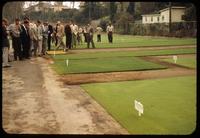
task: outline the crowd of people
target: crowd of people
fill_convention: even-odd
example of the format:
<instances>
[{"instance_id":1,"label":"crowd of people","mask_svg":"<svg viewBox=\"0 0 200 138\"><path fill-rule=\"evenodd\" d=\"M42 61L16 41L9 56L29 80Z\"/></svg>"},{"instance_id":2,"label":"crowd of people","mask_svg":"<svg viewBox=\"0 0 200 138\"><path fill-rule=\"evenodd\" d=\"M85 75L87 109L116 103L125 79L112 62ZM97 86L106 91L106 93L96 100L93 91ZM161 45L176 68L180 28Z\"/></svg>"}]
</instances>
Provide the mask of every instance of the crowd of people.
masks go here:
<instances>
[{"instance_id":1,"label":"crowd of people","mask_svg":"<svg viewBox=\"0 0 200 138\"><path fill-rule=\"evenodd\" d=\"M36 22L32 21L26 16L21 22L19 18L15 19L14 23L9 24L7 20L5 19L2 20L2 38L3 44L2 42L3 48L2 46L3 54L3 67L10 67L9 60L10 60L9 55L10 45L13 49L14 59L15 61L20 60L24 60L29 59L32 57L42 56L47 54L47 49L49 52L52 48L51 44L54 43L55 45L55 50L62 48L64 52L68 51L69 49L76 48L77 45L82 45L83 43L87 43L87 48L90 48L90 44L95 49L95 44L93 38L95 31L97 34L97 42L101 42L101 34L103 30L99 25L97 28L92 27L92 25L88 24L85 26L79 26L72 21L67 22L64 26L59 20L54 26L47 22L42 22L38 19ZM113 35L114 27L110 22L106 29L108 35L108 39L109 43L113 43ZM63 39L65 35L65 43ZM8 41L11 39L13 41Z\"/></svg>"}]
</instances>

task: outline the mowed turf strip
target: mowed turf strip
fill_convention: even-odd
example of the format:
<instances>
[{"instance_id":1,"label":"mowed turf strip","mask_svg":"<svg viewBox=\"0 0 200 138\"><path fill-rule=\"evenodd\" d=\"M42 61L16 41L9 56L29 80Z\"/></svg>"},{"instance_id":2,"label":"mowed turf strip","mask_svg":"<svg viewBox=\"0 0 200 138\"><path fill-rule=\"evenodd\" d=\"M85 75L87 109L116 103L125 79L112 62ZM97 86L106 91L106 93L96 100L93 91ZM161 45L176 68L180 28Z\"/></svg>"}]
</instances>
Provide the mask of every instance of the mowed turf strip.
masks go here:
<instances>
[{"instance_id":1,"label":"mowed turf strip","mask_svg":"<svg viewBox=\"0 0 200 138\"><path fill-rule=\"evenodd\" d=\"M188 45L196 45L196 38L180 38L164 37L160 37L142 36L124 35L115 34L114 32L113 37L113 43L108 43L108 38L106 33L103 33L101 36L102 40L101 42L97 42L97 38L95 33L93 38L96 48L115 48L132 47L140 47L157 46L163 46ZM87 44L86 43L82 43L82 45L77 45L75 49L78 48L87 48ZM65 42L65 36L64 38L64 44ZM84 37L83 40L84 42Z\"/></svg>"},{"instance_id":2,"label":"mowed turf strip","mask_svg":"<svg viewBox=\"0 0 200 138\"><path fill-rule=\"evenodd\" d=\"M59 55L51 55L55 63L51 65L59 74L78 73L87 73L108 72L125 71L142 70L161 69L166 67L157 64L145 61L134 56L160 55L181 54L196 53L196 49L194 48L189 48L187 49L158 50L152 51L154 50L144 51L131 51L111 52L104 52L88 53L68 54L63 55L57 54ZM70 61L67 67L66 60Z\"/></svg>"},{"instance_id":3,"label":"mowed turf strip","mask_svg":"<svg viewBox=\"0 0 200 138\"><path fill-rule=\"evenodd\" d=\"M142 70L160 69L167 68L161 65L145 61L141 59L134 57L115 57L105 58L101 57L103 58L97 58L73 59L69 59L68 64L68 66L67 67L66 60L58 60L52 65L59 74L76 73L85 73L104 72L110 72L123 71Z\"/></svg>"},{"instance_id":4,"label":"mowed turf strip","mask_svg":"<svg viewBox=\"0 0 200 138\"><path fill-rule=\"evenodd\" d=\"M179 56L176 63L174 63L174 60L172 58L162 59L164 61L176 64L191 68L196 68L196 58L194 57L186 57L184 58L180 57L179 59Z\"/></svg>"},{"instance_id":5,"label":"mowed turf strip","mask_svg":"<svg viewBox=\"0 0 200 138\"><path fill-rule=\"evenodd\" d=\"M186 77L179 77L160 79L146 80L132 81L116 82L106 83L86 84L80 86L98 102L125 128L132 134L191 134L195 130L196 126L196 77L192 76ZM139 117L137 112L134 107L134 100L137 100L143 104L144 108L144 114Z\"/></svg>"}]
</instances>

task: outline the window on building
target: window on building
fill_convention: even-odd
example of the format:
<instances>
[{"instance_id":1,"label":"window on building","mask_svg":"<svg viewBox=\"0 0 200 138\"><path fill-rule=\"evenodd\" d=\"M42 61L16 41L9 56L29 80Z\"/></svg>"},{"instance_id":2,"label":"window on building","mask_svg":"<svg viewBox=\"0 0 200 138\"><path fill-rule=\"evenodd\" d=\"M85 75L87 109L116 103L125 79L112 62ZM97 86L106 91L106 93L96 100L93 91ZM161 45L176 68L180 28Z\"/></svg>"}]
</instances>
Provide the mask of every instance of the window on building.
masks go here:
<instances>
[{"instance_id":1,"label":"window on building","mask_svg":"<svg viewBox=\"0 0 200 138\"><path fill-rule=\"evenodd\" d=\"M151 17L151 22L153 22L153 17Z\"/></svg>"},{"instance_id":2,"label":"window on building","mask_svg":"<svg viewBox=\"0 0 200 138\"><path fill-rule=\"evenodd\" d=\"M157 17L157 21L159 22L159 17Z\"/></svg>"},{"instance_id":3,"label":"window on building","mask_svg":"<svg viewBox=\"0 0 200 138\"><path fill-rule=\"evenodd\" d=\"M162 21L164 21L164 16L162 16Z\"/></svg>"},{"instance_id":4,"label":"window on building","mask_svg":"<svg viewBox=\"0 0 200 138\"><path fill-rule=\"evenodd\" d=\"M181 17L181 20L185 20L186 18L185 14L184 16L183 14Z\"/></svg>"}]
</instances>

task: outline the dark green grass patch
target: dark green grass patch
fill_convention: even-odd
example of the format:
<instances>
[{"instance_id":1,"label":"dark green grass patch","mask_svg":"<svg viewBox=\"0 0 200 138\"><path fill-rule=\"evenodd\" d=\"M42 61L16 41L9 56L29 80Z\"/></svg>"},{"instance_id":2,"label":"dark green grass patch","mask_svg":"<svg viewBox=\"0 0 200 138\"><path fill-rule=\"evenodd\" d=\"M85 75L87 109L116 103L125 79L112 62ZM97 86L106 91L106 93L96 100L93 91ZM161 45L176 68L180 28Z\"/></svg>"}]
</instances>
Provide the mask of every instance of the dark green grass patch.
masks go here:
<instances>
[{"instance_id":1,"label":"dark green grass patch","mask_svg":"<svg viewBox=\"0 0 200 138\"><path fill-rule=\"evenodd\" d=\"M166 67L157 64L145 61L135 57L117 57L105 58L104 57L100 58L76 59L69 59L68 65L67 67L66 60L55 60L55 63L52 65L59 74L76 73L85 73L104 72L110 72L123 71L142 70L161 69L165 68Z\"/></svg>"}]
</instances>

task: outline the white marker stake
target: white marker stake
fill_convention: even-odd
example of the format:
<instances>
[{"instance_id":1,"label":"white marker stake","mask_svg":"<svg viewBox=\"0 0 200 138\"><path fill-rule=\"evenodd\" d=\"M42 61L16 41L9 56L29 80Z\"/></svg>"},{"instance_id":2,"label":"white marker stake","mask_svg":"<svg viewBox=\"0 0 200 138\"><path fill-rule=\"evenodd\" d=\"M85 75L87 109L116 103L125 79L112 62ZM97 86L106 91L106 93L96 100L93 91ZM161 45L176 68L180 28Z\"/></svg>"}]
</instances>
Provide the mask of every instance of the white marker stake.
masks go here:
<instances>
[{"instance_id":1,"label":"white marker stake","mask_svg":"<svg viewBox=\"0 0 200 138\"><path fill-rule=\"evenodd\" d=\"M68 66L69 61L70 60L66 59L66 65Z\"/></svg>"},{"instance_id":2,"label":"white marker stake","mask_svg":"<svg viewBox=\"0 0 200 138\"><path fill-rule=\"evenodd\" d=\"M140 117L142 113L143 115L144 110L143 105L139 102L135 100L134 102L135 104L135 108L138 112L138 113Z\"/></svg>"},{"instance_id":3,"label":"white marker stake","mask_svg":"<svg viewBox=\"0 0 200 138\"><path fill-rule=\"evenodd\" d=\"M178 62L177 61L177 56L173 56L174 63Z\"/></svg>"}]
</instances>

